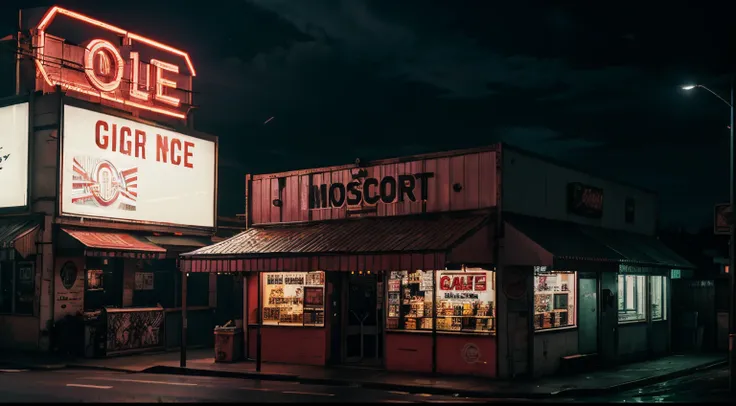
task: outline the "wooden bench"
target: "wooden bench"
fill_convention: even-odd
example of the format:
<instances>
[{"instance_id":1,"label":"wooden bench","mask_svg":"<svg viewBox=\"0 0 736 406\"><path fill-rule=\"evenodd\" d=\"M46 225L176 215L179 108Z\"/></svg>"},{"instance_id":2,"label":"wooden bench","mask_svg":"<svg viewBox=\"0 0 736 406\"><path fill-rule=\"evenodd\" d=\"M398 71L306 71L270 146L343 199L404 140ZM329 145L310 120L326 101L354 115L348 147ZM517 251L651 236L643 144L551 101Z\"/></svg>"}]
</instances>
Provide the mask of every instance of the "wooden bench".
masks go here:
<instances>
[{"instance_id":1,"label":"wooden bench","mask_svg":"<svg viewBox=\"0 0 736 406\"><path fill-rule=\"evenodd\" d=\"M596 352L591 354L575 354L561 357L560 364L560 373L568 374L581 373L597 368L598 355Z\"/></svg>"}]
</instances>

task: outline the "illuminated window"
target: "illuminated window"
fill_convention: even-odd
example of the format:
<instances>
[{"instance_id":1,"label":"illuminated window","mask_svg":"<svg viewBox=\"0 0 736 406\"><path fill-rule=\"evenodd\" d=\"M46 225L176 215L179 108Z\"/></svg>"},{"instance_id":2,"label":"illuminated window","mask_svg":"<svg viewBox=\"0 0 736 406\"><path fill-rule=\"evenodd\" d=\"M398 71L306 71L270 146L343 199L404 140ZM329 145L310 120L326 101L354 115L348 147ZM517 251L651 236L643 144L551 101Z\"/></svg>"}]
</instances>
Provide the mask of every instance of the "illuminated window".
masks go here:
<instances>
[{"instance_id":1,"label":"illuminated window","mask_svg":"<svg viewBox=\"0 0 736 406\"><path fill-rule=\"evenodd\" d=\"M486 333L495 331L495 272L477 269L479 270L448 270L436 271L436 280L433 280L433 271L392 271L388 279L387 294L388 300L387 329L402 330L420 330L431 331L433 318L432 309L436 302L437 309L436 326L437 331L446 331L476 333ZM436 283L436 301L431 295Z\"/></svg>"},{"instance_id":2,"label":"illuminated window","mask_svg":"<svg viewBox=\"0 0 736 406\"><path fill-rule=\"evenodd\" d=\"M262 278L263 308L262 319L263 325L293 326L324 326L325 292L325 273L320 271L312 272L291 272L263 273Z\"/></svg>"},{"instance_id":3,"label":"illuminated window","mask_svg":"<svg viewBox=\"0 0 736 406\"><path fill-rule=\"evenodd\" d=\"M642 275L622 275L621 273L618 277L618 306L619 322L625 322L646 321L646 276Z\"/></svg>"},{"instance_id":4,"label":"illuminated window","mask_svg":"<svg viewBox=\"0 0 736 406\"><path fill-rule=\"evenodd\" d=\"M667 301L667 278L663 276L650 276L650 283L651 307L651 319L657 321L666 320L667 316L667 311L666 307Z\"/></svg>"},{"instance_id":5,"label":"illuminated window","mask_svg":"<svg viewBox=\"0 0 736 406\"><path fill-rule=\"evenodd\" d=\"M534 324L535 330L542 330L555 328L572 327L576 326L576 286L577 276L576 272L535 271L534 278Z\"/></svg>"}]
</instances>

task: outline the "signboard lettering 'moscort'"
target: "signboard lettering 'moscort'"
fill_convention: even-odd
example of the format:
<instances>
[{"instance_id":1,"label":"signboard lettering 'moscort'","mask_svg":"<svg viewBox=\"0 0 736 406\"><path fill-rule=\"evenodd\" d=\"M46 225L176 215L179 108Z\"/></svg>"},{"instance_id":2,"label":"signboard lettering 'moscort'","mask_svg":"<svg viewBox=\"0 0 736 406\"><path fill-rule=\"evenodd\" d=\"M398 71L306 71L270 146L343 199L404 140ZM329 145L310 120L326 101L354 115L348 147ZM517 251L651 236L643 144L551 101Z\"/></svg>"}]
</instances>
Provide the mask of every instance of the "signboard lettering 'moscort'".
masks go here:
<instances>
[{"instance_id":1,"label":"signboard lettering 'moscort'","mask_svg":"<svg viewBox=\"0 0 736 406\"><path fill-rule=\"evenodd\" d=\"M61 210L64 215L204 227L214 227L216 146L214 141L204 140L134 121L66 105L64 109L62 148Z\"/></svg>"},{"instance_id":2,"label":"signboard lettering 'moscort'","mask_svg":"<svg viewBox=\"0 0 736 406\"><path fill-rule=\"evenodd\" d=\"M339 182L334 182L330 184L312 185L310 188L309 209L336 208L342 207L346 202L348 206L355 206L363 204L372 205L382 202L386 204L408 200L413 202L418 200L427 201L429 179L434 178L434 173L428 172L413 174L404 174L396 176L385 176L380 179L369 177L362 180L354 180L346 184Z\"/></svg>"}]
</instances>

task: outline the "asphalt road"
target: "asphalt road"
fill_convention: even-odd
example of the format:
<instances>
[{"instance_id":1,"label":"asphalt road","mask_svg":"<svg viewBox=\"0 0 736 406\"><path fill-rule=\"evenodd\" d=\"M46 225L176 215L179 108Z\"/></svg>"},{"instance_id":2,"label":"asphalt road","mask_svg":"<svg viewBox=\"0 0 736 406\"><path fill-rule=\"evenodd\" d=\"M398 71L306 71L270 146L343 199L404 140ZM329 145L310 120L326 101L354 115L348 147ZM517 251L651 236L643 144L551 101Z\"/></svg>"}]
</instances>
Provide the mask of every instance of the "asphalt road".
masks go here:
<instances>
[{"instance_id":1,"label":"asphalt road","mask_svg":"<svg viewBox=\"0 0 736 406\"><path fill-rule=\"evenodd\" d=\"M364 389L355 387L337 387L314 385L303 385L296 383L225 378L147 374L133 374L105 371L68 369L49 371L35 371L4 369L0 368L0 402L214 402L370 402L393 403L465 403L488 402L484 400Z\"/></svg>"}]
</instances>

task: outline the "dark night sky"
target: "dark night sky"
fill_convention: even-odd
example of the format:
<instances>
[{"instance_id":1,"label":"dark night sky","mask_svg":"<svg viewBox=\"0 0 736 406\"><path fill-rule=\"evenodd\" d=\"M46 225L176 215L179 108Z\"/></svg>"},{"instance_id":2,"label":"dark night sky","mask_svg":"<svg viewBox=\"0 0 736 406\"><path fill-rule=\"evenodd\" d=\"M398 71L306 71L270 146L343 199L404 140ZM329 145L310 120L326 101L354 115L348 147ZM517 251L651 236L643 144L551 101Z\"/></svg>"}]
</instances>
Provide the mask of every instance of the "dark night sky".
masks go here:
<instances>
[{"instance_id":1,"label":"dark night sky","mask_svg":"<svg viewBox=\"0 0 736 406\"><path fill-rule=\"evenodd\" d=\"M232 0L214 8L216 2L146 1L63 1L59 4L190 51L198 71L196 128L221 137L221 215L242 212L242 175L351 162L357 157L367 159L490 144L500 140L659 192L663 224L696 227L710 224L713 204L728 200L728 107L705 91L683 93L679 84L699 81L727 97L729 72L736 72L734 2L533 1L361 0ZM2 34L11 33L17 7L51 6L52 2L2 2Z\"/></svg>"}]
</instances>

